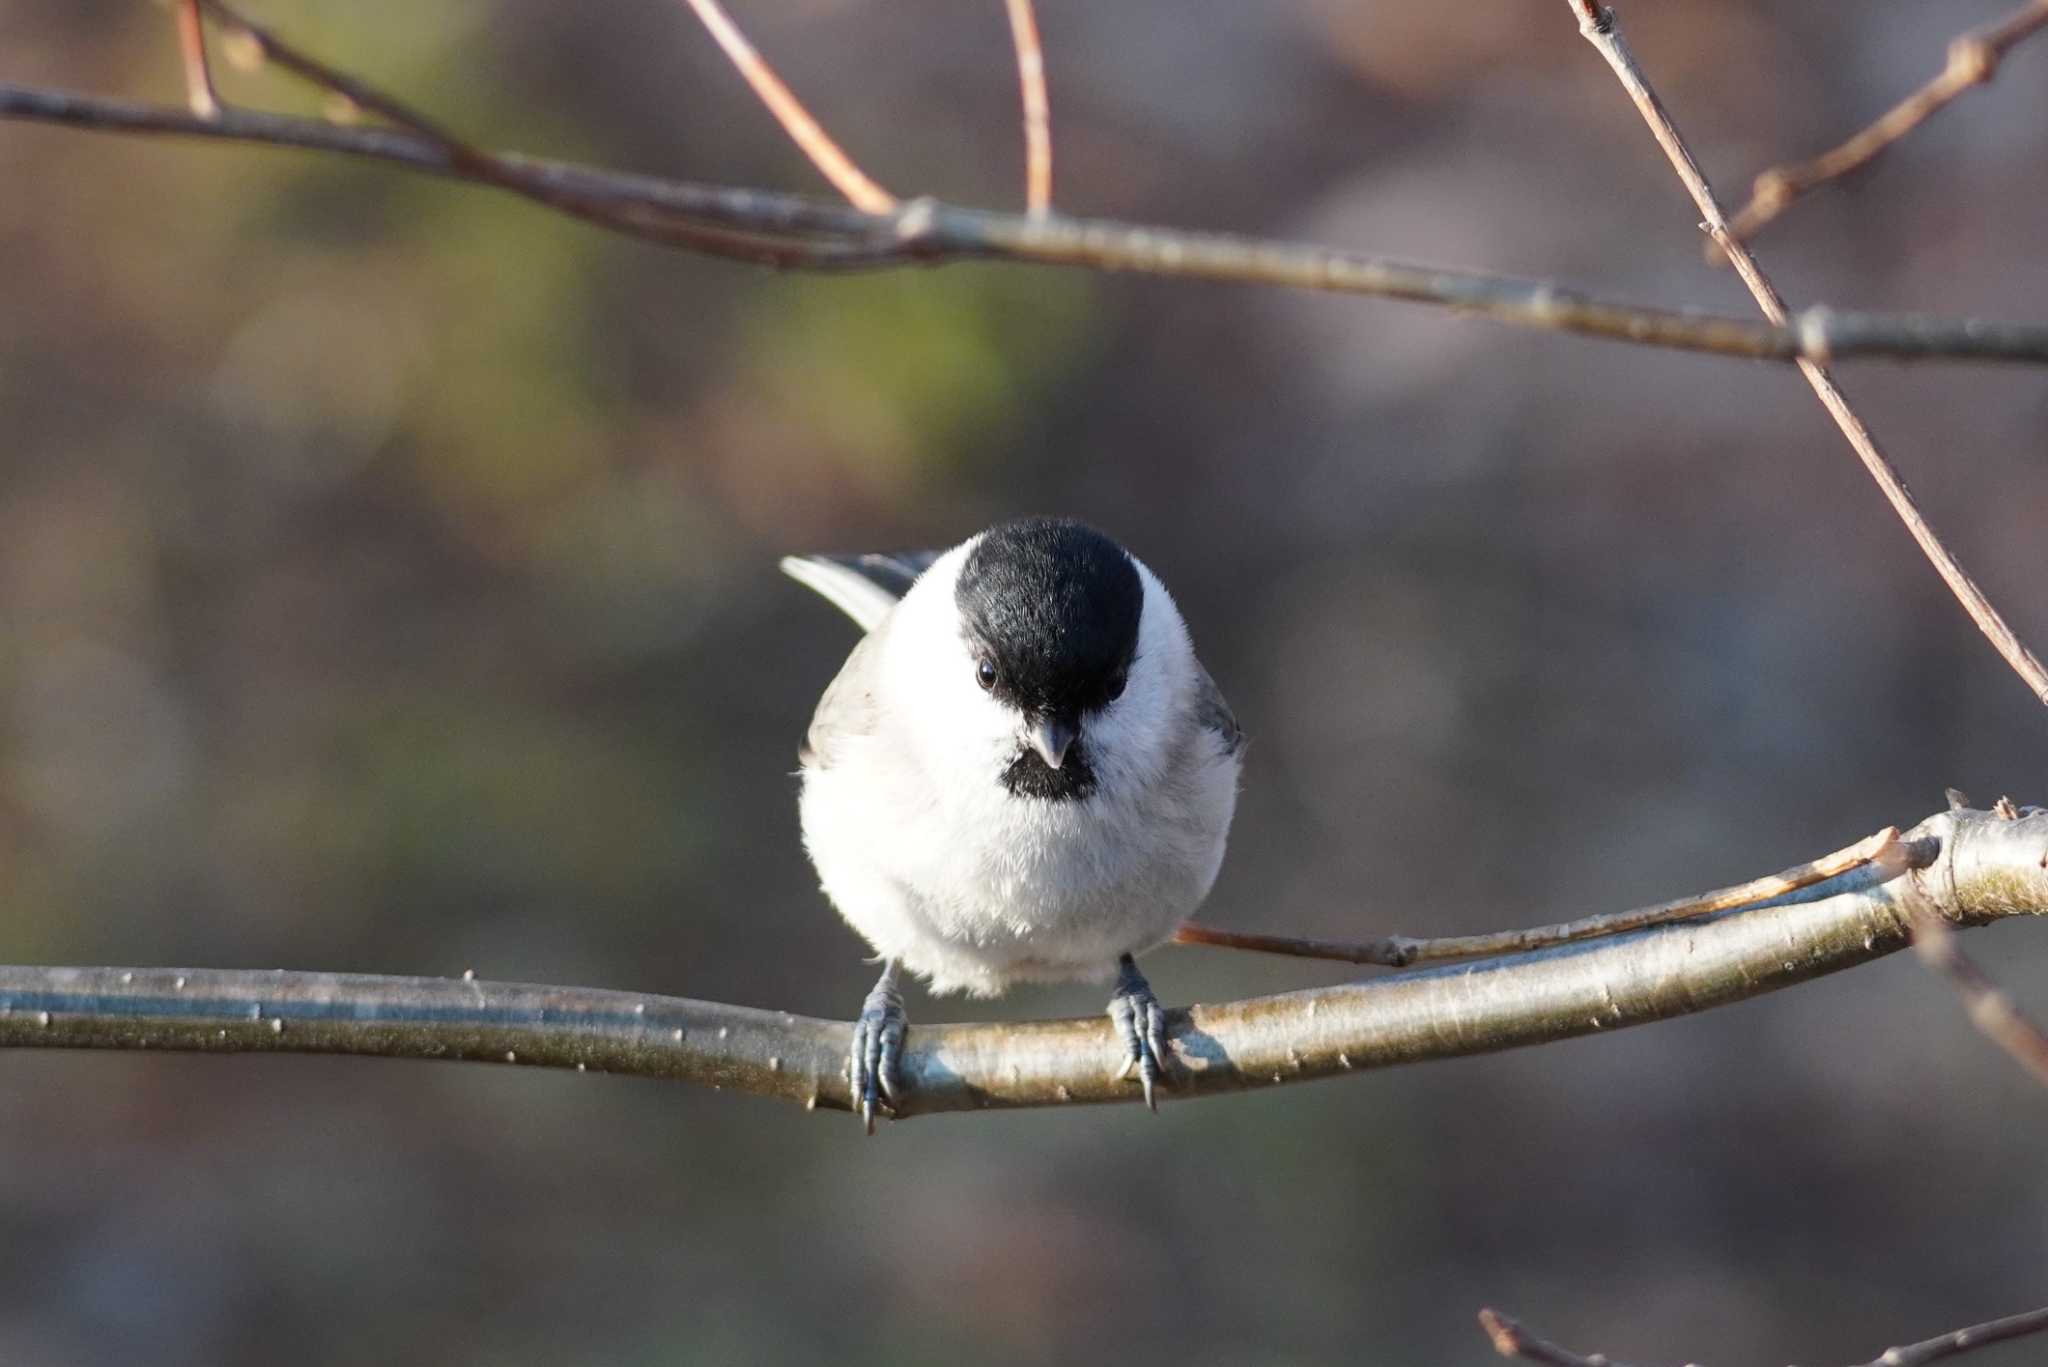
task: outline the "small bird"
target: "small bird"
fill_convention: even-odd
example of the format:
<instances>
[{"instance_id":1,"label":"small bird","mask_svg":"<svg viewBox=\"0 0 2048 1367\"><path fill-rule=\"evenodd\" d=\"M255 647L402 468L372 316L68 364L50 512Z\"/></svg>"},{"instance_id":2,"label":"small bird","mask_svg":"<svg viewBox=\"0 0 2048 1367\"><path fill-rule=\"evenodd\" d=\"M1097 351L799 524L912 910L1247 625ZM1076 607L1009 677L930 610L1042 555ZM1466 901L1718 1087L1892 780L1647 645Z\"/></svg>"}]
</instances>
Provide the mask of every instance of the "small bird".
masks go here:
<instances>
[{"instance_id":1,"label":"small bird","mask_svg":"<svg viewBox=\"0 0 2048 1367\"><path fill-rule=\"evenodd\" d=\"M1116 978L1108 1009L1126 1054L1119 1076L1137 1075L1150 1107L1166 1054L1163 1011L1133 957L1167 939L1209 892L1222 860L1239 782L1244 733L1193 648L1181 614L1155 574L1108 536L1070 518L1031 518L997 525L944 552L786 557L781 568L849 614L866 632L820 700L800 752L803 837L826 894L882 960L883 971L857 1019L849 1062L853 1098L870 1134L878 1105L891 1108L904 1089L898 1063L906 1026L898 973L926 977L933 992L996 996L1014 983Z\"/></svg>"}]
</instances>

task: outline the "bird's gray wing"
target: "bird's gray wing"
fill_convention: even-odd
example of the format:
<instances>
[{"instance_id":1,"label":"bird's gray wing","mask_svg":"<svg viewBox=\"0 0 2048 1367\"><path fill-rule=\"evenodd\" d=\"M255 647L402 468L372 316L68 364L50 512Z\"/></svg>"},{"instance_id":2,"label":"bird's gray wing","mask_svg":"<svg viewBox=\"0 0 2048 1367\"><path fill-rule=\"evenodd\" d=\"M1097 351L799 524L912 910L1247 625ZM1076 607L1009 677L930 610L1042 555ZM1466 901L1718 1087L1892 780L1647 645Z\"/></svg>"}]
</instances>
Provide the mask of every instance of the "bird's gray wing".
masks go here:
<instances>
[{"instance_id":1,"label":"bird's gray wing","mask_svg":"<svg viewBox=\"0 0 2048 1367\"><path fill-rule=\"evenodd\" d=\"M866 631L870 631L940 554L938 550L885 553L871 553L847 556L818 554L786 557L780 563L784 572L820 594L850 616Z\"/></svg>"},{"instance_id":2,"label":"bird's gray wing","mask_svg":"<svg viewBox=\"0 0 2048 1367\"><path fill-rule=\"evenodd\" d=\"M1197 661L1194 715L1198 725L1220 737L1225 755L1235 755L1243 748L1246 738L1226 700L1207 669Z\"/></svg>"},{"instance_id":3,"label":"bird's gray wing","mask_svg":"<svg viewBox=\"0 0 2048 1367\"><path fill-rule=\"evenodd\" d=\"M880 662L879 635L869 634L862 637L820 699L799 752L800 763L807 769L830 768L847 740L872 734L878 721L873 675Z\"/></svg>"}]
</instances>

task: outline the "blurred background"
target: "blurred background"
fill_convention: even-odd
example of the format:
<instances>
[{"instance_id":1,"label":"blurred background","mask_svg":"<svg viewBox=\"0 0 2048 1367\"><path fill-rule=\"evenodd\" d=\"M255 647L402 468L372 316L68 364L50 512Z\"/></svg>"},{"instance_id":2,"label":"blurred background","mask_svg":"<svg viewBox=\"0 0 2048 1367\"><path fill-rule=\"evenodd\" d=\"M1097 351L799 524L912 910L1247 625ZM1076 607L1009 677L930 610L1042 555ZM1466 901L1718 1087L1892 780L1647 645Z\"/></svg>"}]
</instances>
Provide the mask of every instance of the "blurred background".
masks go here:
<instances>
[{"instance_id":1,"label":"blurred background","mask_svg":"<svg viewBox=\"0 0 2048 1367\"><path fill-rule=\"evenodd\" d=\"M1205 916L1227 926L1334 937L1473 932L1615 909L1761 874L1939 809L1942 786L2048 801L2048 718L1962 617L1792 371L1513 330L1392 303L1018 268L956 267L854 279L782 276L627 242L488 193L290 152L115 138L15 124L0 126L0 890L10 961L352 969L604 985L848 1017L870 983L862 947L817 894L794 820L794 749L852 628L773 569L784 551L943 545L1006 515L1065 510L1113 530L1170 581L1253 742L1231 855ZM0 1361L29 1364L908 1362L1126 1359L1187 1364L1492 1361L1472 1315L1490 1303L1577 1347L1656 1361L1834 1362L2048 1300L2048 1097L1971 1031L1949 990L1898 958L1750 1004L1606 1038L1177 1107L926 1119L863 1141L849 1118L638 1080L370 1061L15 1054L0 1063ZM1563 4L1040 0L1063 209L1300 239L1747 314L1736 280L1702 264L1694 212ZM251 13L485 143L692 178L826 192L678 2L270 0ZM1856 181L1813 197L1762 238L1759 252L1794 302L2048 318L2048 42ZM1731 200L1764 165L1826 147L1938 69L1947 40L2003 3L1637 0L1623 11L1635 48ZM896 191L1014 207L1023 183L1014 70L1002 5L910 0L736 4L734 15L868 171ZM1843 378L1944 531L2026 639L2047 645L2048 379L2038 370L1856 365ZM0 0L0 78L181 103L169 12L140 0ZM1146 970L1168 1001L1214 1000L1338 980L1344 969L1168 948ZM2025 1000L2047 1008L2048 928L2002 926L1968 943ZM911 996L912 1021L1098 1012L1087 987L970 1006ZM221 72L229 99L315 110L278 77Z\"/></svg>"}]
</instances>

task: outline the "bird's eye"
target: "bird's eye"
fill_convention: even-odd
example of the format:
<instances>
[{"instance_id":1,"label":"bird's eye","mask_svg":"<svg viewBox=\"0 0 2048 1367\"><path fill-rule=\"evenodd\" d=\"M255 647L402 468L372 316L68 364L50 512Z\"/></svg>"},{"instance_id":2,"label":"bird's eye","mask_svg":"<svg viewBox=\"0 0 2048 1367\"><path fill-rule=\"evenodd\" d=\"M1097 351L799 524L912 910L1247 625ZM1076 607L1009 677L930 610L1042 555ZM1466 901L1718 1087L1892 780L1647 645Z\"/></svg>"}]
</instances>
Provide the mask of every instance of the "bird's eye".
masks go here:
<instances>
[{"instance_id":1,"label":"bird's eye","mask_svg":"<svg viewBox=\"0 0 2048 1367\"><path fill-rule=\"evenodd\" d=\"M992 661L985 658L977 662L976 671L976 680L980 688L985 691L992 690L997 680L997 670Z\"/></svg>"},{"instance_id":2,"label":"bird's eye","mask_svg":"<svg viewBox=\"0 0 2048 1367\"><path fill-rule=\"evenodd\" d=\"M1106 696L1109 701L1114 701L1122 696L1126 688L1128 679L1127 671L1120 670L1109 678L1107 683Z\"/></svg>"}]
</instances>

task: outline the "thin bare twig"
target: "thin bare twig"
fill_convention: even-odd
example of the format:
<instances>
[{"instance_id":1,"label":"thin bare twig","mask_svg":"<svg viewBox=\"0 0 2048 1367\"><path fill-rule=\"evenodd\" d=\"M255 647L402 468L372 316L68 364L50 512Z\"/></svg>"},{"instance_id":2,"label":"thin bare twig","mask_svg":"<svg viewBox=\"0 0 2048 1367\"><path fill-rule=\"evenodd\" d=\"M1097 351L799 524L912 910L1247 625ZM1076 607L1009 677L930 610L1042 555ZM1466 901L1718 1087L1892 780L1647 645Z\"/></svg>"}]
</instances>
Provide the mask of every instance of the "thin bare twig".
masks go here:
<instances>
[{"instance_id":1,"label":"thin bare twig","mask_svg":"<svg viewBox=\"0 0 2048 1367\"><path fill-rule=\"evenodd\" d=\"M1005 0L1019 72L1026 153L1026 212L1035 219L1047 215L1051 209L1052 151L1049 126L1049 107L1043 51L1032 0Z\"/></svg>"},{"instance_id":2,"label":"thin bare twig","mask_svg":"<svg viewBox=\"0 0 2048 1367\"><path fill-rule=\"evenodd\" d=\"M205 43L204 26L198 0L174 0L174 14L189 105L195 117L210 118L217 116L221 106L211 75Z\"/></svg>"},{"instance_id":3,"label":"thin bare twig","mask_svg":"<svg viewBox=\"0 0 2048 1367\"><path fill-rule=\"evenodd\" d=\"M1905 869L1908 857L1896 827L1888 827L1854 845L1763 878L1666 903L1545 926L1468 936L1417 938L1397 935L1369 942L1341 942L1230 931L1192 922L1183 925L1174 935L1174 942L1400 968L1420 962L1489 957L1615 935L1669 922L1692 919L1759 904L1872 864L1881 864L1878 877L1892 877Z\"/></svg>"},{"instance_id":4,"label":"thin bare twig","mask_svg":"<svg viewBox=\"0 0 2048 1367\"><path fill-rule=\"evenodd\" d=\"M1910 907L1920 905L1961 925L2048 911L2048 812L2013 820L1962 809L1933 815L1900 838L1906 868L1891 879L1853 878L1712 920L1468 964L1422 967L1361 982L1167 1012L1169 1098L1197 1097L1574 1038L1709 1009L1862 964L1908 946ZM315 1053L505 1062L669 1078L838 1109L847 1108L848 1024L714 1003L623 992L458 980L258 971L0 967L0 1046ZM1141 1090L1120 1078L1121 1046L1106 1015L1074 1020L911 1026L900 1063L908 1086L896 1114L1135 1101Z\"/></svg>"},{"instance_id":5,"label":"thin bare twig","mask_svg":"<svg viewBox=\"0 0 2048 1367\"><path fill-rule=\"evenodd\" d=\"M2048 0L2031 0L1995 23L1957 37L1949 46L1946 65L1938 75L1840 145L1808 161L1771 167L1755 178L1751 200L1731 217L1729 232L1744 242L1781 214L1800 196L1866 165L1968 91L1991 81L2002 59L2024 39L2048 25ZM1717 244L1709 243L1708 256L1717 263L1726 257Z\"/></svg>"},{"instance_id":6,"label":"thin bare twig","mask_svg":"<svg viewBox=\"0 0 2048 1367\"><path fill-rule=\"evenodd\" d=\"M897 199L862 172L808 111L728 17L718 0L687 0L735 67L797 145L825 177L855 207L871 214L887 213L897 207Z\"/></svg>"},{"instance_id":7,"label":"thin bare twig","mask_svg":"<svg viewBox=\"0 0 2048 1367\"><path fill-rule=\"evenodd\" d=\"M1913 1344L1891 1348L1861 1367L1918 1367L1995 1343L2003 1342L2048 1330L2048 1307L1968 1327ZM1501 1357L1517 1357L1551 1367L1626 1367L1603 1354L1581 1354L1540 1338L1513 1319L1490 1308L1479 1311L1480 1324Z\"/></svg>"},{"instance_id":8,"label":"thin bare twig","mask_svg":"<svg viewBox=\"0 0 2048 1367\"><path fill-rule=\"evenodd\" d=\"M29 120L109 133L199 137L363 157L421 173L496 187L619 233L719 257L805 270L883 269L960 260L1006 261L1397 299L1523 326L1663 348L1784 362L1803 356L2048 363L2048 326L1811 308L1782 326L1701 311L1661 309L1606 300L1548 282L1440 268L1311 245L1106 220L1010 215L919 199L879 216L800 195L693 183L479 149L401 129L358 127L229 107L212 120L172 107L0 82L0 119Z\"/></svg>"},{"instance_id":9,"label":"thin bare twig","mask_svg":"<svg viewBox=\"0 0 2048 1367\"><path fill-rule=\"evenodd\" d=\"M579 189L565 178L548 176L533 164L474 146L410 106L299 49L220 0L196 0L251 50L256 59L268 62L425 142L431 150L428 160L444 167L447 174L496 186L556 210L606 226L670 244L774 266L792 266L795 254L817 257L816 265L831 266L848 253L830 243L813 250L794 249L756 234L693 221L686 215L647 212L647 206L617 202ZM277 117L230 110L214 117L208 124L280 123ZM336 129L336 124L301 119L308 129ZM391 135L370 130L371 142Z\"/></svg>"},{"instance_id":10,"label":"thin bare twig","mask_svg":"<svg viewBox=\"0 0 2048 1367\"><path fill-rule=\"evenodd\" d=\"M1953 929L1937 916L1916 914L1913 919L1913 944L1922 961L1949 980L1963 1000L1970 1021L2039 1082L2048 1085L2048 1036L2018 1008L2015 1002L1960 948Z\"/></svg>"},{"instance_id":11,"label":"thin bare twig","mask_svg":"<svg viewBox=\"0 0 2048 1367\"><path fill-rule=\"evenodd\" d=\"M291 45L222 0L188 0L194 10L209 10L232 36L248 46L251 64L271 63L321 89L341 97L357 108L451 149L464 162L489 164L491 154L472 148L425 115Z\"/></svg>"},{"instance_id":12,"label":"thin bare twig","mask_svg":"<svg viewBox=\"0 0 2048 1367\"><path fill-rule=\"evenodd\" d=\"M1516 1320L1489 1307L1478 1311L1478 1320L1498 1355L1545 1364L1549 1367L1627 1367L1603 1354L1583 1355L1534 1335Z\"/></svg>"},{"instance_id":13,"label":"thin bare twig","mask_svg":"<svg viewBox=\"0 0 2048 1367\"><path fill-rule=\"evenodd\" d=\"M1977 626L2042 703L2048 706L2048 668L2025 646L1929 525L1896 470L1834 382L1822 358L1803 355L1795 362L1929 561ZM1768 320L1782 324L1788 319L1784 301L1744 244L1734 238L1710 184L1622 38L1613 12L1593 0L1567 0L1585 37L1607 61L1647 123L1704 219L1704 228L1728 256Z\"/></svg>"},{"instance_id":14,"label":"thin bare twig","mask_svg":"<svg viewBox=\"0 0 2048 1367\"><path fill-rule=\"evenodd\" d=\"M1861 1367L1921 1367L1925 1364L1964 1353L1988 1345L2048 1331L2048 1307L1970 1326L1912 1344L1888 1349Z\"/></svg>"}]
</instances>

